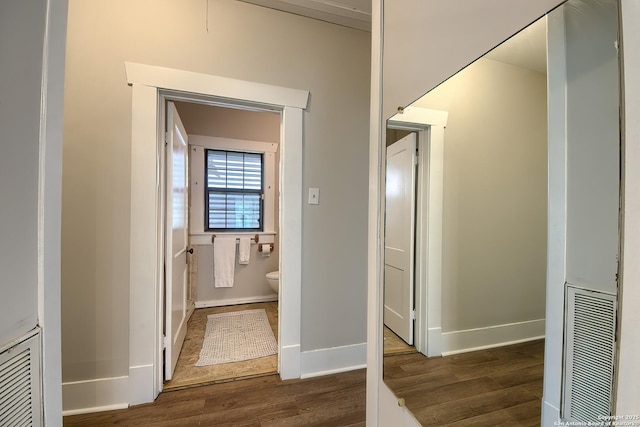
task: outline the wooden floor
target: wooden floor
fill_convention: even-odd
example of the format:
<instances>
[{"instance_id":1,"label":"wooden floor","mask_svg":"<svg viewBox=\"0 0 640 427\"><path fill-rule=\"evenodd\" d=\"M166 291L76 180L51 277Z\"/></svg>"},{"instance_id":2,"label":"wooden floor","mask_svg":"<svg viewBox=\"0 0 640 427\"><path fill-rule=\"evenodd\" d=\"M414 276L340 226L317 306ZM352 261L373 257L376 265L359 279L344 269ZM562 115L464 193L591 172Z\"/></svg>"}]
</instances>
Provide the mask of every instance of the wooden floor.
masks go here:
<instances>
[{"instance_id":1,"label":"wooden floor","mask_svg":"<svg viewBox=\"0 0 640 427\"><path fill-rule=\"evenodd\" d=\"M399 396L404 398L407 406L424 427L463 426L540 427L540 404L542 396L543 340L446 357L427 358L418 353L384 356L384 380ZM268 426L365 426L365 369L310 379L282 381L275 375L240 380L161 393L156 402L127 409L100 413L65 417L63 426L154 426L221 426L225 427Z\"/></svg>"},{"instance_id":2,"label":"wooden floor","mask_svg":"<svg viewBox=\"0 0 640 427\"><path fill-rule=\"evenodd\" d=\"M539 427L542 395L544 340L539 340L526 343L445 357L427 358L419 353L406 355L388 356L384 357L384 380L398 397L404 398L407 406L423 426L506 426L513 427L524 426Z\"/></svg>"},{"instance_id":3,"label":"wooden floor","mask_svg":"<svg viewBox=\"0 0 640 427\"><path fill-rule=\"evenodd\" d=\"M278 302L268 302L266 303L258 303L200 309L196 309L189 321L185 341L175 369L174 375L171 381L165 382L163 389L166 391L190 387L196 385L210 384L238 379L268 375L277 373L278 356L276 355L245 361L200 367L194 366L198 360L204 337L207 320L207 315L212 314L257 309L265 309L271 327L275 337L278 338Z\"/></svg>"},{"instance_id":4,"label":"wooden floor","mask_svg":"<svg viewBox=\"0 0 640 427\"><path fill-rule=\"evenodd\" d=\"M415 346L411 346L407 344L404 340L391 331L388 327L384 326L383 339L383 352L385 356L389 355L408 354L417 352Z\"/></svg>"},{"instance_id":5,"label":"wooden floor","mask_svg":"<svg viewBox=\"0 0 640 427\"><path fill-rule=\"evenodd\" d=\"M159 427L170 426L175 427L212 426L220 427L315 426L339 427L344 426L365 427L365 369L350 372L303 380L280 381L278 376L274 375L162 393L154 403L132 407L128 409L92 414L64 417L64 427L84 426L101 427L112 426Z\"/></svg>"}]
</instances>

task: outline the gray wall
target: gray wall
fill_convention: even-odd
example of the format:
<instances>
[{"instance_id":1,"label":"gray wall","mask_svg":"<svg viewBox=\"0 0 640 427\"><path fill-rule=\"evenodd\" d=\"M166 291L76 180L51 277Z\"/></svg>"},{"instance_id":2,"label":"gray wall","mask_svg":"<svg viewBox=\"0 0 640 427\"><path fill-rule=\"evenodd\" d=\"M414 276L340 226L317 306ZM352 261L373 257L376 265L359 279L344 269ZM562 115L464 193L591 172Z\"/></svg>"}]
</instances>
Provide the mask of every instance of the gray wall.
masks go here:
<instances>
[{"instance_id":1,"label":"gray wall","mask_svg":"<svg viewBox=\"0 0 640 427\"><path fill-rule=\"evenodd\" d=\"M197 277L197 296L194 301L215 301L217 305L222 305L226 301L232 301L238 299L246 299L268 297L274 294L267 282L265 275L270 272L278 270L278 256L277 251L267 257L261 255L258 251L258 245L251 244L250 264L246 265L239 265L236 259L233 288L214 288L213 245L197 245L198 264Z\"/></svg>"},{"instance_id":2,"label":"gray wall","mask_svg":"<svg viewBox=\"0 0 640 427\"><path fill-rule=\"evenodd\" d=\"M617 293L617 275L620 179L619 72L617 50L615 44L618 33L618 9L616 0L587 1L575 0L565 4L566 60L567 84L566 93L567 105L567 280L571 285L613 293Z\"/></svg>"},{"instance_id":3,"label":"gray wall","mask_svg":"<svg viewBox=\"0 0 640 427\"><path fill-rule=\"evenodd\" d=\"M0 2L0 92L2 96L0 103L0 121L2 154L0 158L0 218L0 287L3 296L0 300L0 346L36 327L38 314L38 255L37 251L40 114L44 35L46 12L46 1L26 2L12 0Z\"/></svg>"},{"instance_id":4,"label":"gray wall","mask_svg":"<svg viewBox=\"0 0 640 427\"><path fill-rule=\"evenodd\" d=\"M0 347L22 336L37 325L41 326L43 411L48 426L62 426L61 408L60 335L60 206L62 152L62 103L67 5L66 0L30 1L10 0L0 2L0 91L2 95L0 102L0 146L3 150L0 161L0 269Z\"/></svg>"},{"instance_id":5,"label":"gray wall","mask_svg":"<svg viewBox=\"0 0 640 427\"><path fill-rule=\"evenodd\" d=\"M444 145L443 262L442 285L442 331L448 332L545 318L546 251L546 196L546 78L544 74L487 59L481 59L456 75L416 102L416 106L449 111L449 116Z\"/></svg>"},{"instance_id":6,"label":"gray wall","mask_svg":"<svg viewBox=\"0 0 640 427\"><path fill-rule=\"evenodd\" d=\"M304 118L303 188L318 186L321 190L320 206L303 206L302 325L302 351L365 342L366 290L367 153L370 50L370 34L236 1L162 0L150 4L144 1L70 1L65 104L62 253L63 371L65 381L128 375L129 246L131 93L124 76L124 60L308 90L312 97Z\"/></svg>"}]
</instances>

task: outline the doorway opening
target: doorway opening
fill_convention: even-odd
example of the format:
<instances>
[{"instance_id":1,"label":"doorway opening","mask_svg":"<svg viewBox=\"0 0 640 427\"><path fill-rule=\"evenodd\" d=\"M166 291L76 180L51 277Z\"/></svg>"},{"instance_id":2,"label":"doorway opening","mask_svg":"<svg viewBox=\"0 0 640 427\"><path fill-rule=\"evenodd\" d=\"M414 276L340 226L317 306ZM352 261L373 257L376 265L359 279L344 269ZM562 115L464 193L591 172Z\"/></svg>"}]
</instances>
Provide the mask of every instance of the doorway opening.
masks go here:
<instances>
[{"instance_id":1,"label":"doorway opening","mask_svg":"<svg viewBox=\"0 0 640 427\"><path fill-rule=\"evenodd\" d=\"M132 89L132 140L131 213L129 343L129 404L152 402L163 389L163 328L164 298L162 285L164 276L164 213L162 179L164 172L161 167L165 149L164 110L162 95L170 95L174 100L216 104L241 109L277 111L280 115L279 218L280 230L274 245L279 248L280 300L278 319L278 371L282 379L300 378L301 227L302 205L302 166L303 110L307 107L309 92L179 70L125 62L127 80Z\"/></svg>"},{"instance_id":2,"label":"doorway opening","mask_svg":"<svg viewBox=\"0 0 640 427\"><path fill-rule=\"evenodd\" d=\"M404 354L418 352L428 356L441 356L441 299L443 195L443 165L444 133L448 119L448 112L420 107L409 106L400 114L395 115L387 123L387 151L397 141L409 138L414 139L415 151L404 163L397 165L400 171L412 170L413 178L406 178L414 185L409 195L411 207L404 207L400 210L413 212L413 218L404 218L403 233L410 233L409 244L413 246L408 252L408 265L410 270L394 299L402 301L397 309L388 308L387 300L393 300L395 295L390 295L385 285L385 304L384 354ZM393 327L389 328L386 321L387 313L395 312L400 314L406 332L393 331ZM389 206L385 208L388 216Z\"/></svg>"},{"instance_id":3,"label":"doorway opening","mask_svg":"<svg viewBox=\"0 0 640 427\"><path fill-rule=\"evenodd\" d=\"M269 284L267 278L279 273L279 249L276 244L279 228L278 180L281 112L266 109L240 108L202 100L196 102L164 92L162 98L167 136L165 160L165 220L167 227L165 236L164 333L165 338L163 391L174 390L199 385L278 373L277 337L278 333L278 288ZM230 253L223 253L230 248L221 242L225 239L233 240ZM176 159L176 153L181 153L181 143L187 148L184 157ZM173 263L183 274L175 274ZM237 333L228 333L229 325ZM184 177L184 185L180 185L180 177ZM223 271L231 265L233 271Z\"/></svg>"}]
</instances>

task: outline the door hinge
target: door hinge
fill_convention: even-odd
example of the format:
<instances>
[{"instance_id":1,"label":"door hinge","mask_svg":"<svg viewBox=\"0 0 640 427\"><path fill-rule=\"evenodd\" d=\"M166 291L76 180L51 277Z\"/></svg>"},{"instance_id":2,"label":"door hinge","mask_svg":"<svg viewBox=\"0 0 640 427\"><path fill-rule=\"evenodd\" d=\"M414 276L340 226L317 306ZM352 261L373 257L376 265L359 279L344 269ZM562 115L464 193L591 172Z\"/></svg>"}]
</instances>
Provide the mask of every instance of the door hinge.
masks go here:
<instances>
[{"instance_id":1,"label":"door hinge","mask_svg":"<svg viewBox=\"0 0 640 427\"><path fill-rule=\"evenodd\" d=\"M410 313L410 319L412 320L416 320L416 310L414 309L412 309Z\"/></svg>"},{"instance_id":2,"label":"door hinge","mask_svg":"<svg viewBox=\"0 0 640 427\"><path fill-rule=\"evenodd\" d=\"M170 139L170 132L166 131L168 132L165 132L165 145L167 145Z\"/></svg>"},{"instance_id":3,"label":"door hinge","mask_svg":"<svg viewBox=\"0 0 640 427\"><path fill-rule=\"evenodd\" d=\"M166 349L168 346L168 340L166 335L163 335L162 337L163 349Z\"/></svg>"}]
</instances>

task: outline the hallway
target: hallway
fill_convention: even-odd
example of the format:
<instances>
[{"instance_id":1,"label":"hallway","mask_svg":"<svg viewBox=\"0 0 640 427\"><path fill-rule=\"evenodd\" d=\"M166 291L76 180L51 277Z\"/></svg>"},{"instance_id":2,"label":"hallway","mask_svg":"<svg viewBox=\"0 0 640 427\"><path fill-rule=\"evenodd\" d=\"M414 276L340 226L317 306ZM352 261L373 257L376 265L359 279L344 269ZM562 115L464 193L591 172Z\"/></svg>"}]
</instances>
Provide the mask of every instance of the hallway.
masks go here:
<instances>
[{"instance_id":1,"label":"hallway","mask_svg":"<svg viewBox=\"0 0 640 427\"><path fill-rule=\"evenodd\" d=\"M123 410L65 417L64 427L91 426L128 426L145 427L182 426L186 427L199 426L233 427L300 426L365 427L365 369L350 372L302 380L281 381L277 375L268 376L162 393L154 403L137 406Z\"/></svg>"}]
</instances>

